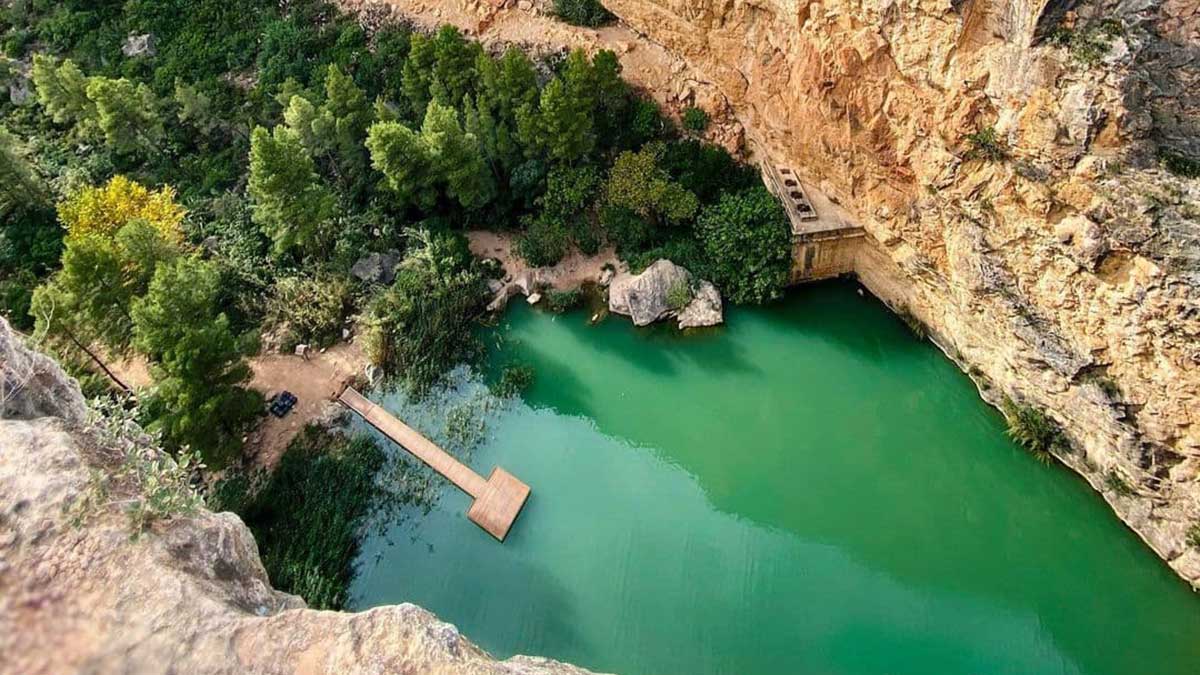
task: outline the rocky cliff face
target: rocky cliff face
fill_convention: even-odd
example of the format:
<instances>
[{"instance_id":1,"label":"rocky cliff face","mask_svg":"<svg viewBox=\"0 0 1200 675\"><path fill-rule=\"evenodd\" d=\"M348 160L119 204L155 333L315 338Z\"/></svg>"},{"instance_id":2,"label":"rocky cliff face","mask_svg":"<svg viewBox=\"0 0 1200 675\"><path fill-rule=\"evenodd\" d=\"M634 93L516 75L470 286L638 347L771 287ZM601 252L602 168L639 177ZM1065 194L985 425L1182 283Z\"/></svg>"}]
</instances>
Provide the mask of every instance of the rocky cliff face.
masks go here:
<instances>
[{"instance_id":1,"label":"rocky cliff face","mask_svg":"<svg viewBox=\"0 0 1200 675\"><path fill-rule=\"evenodd\" d=\"M631 26L700 70L725 96L759 153L794 167L857 217L876 243L862 253L855 269L876 294L919 317L953 358L975 369L989 399L1005 395L1046 408L1063 425L1078 447L1063 459L1087 477L1131 526L1184 577L1200 585L1200 553L1187 548L1184 533L1200 516L1200 185L1158 169L1156 154L1200 152L1200 3L1183 1L1074 3L1070 0L783 1L607 0L606 4ZM996 131L996 144L980 146L967 137L989 127ZM1006 156L993 162L979 157L991 149Z\"/></svg>"},{"instance_id":2,"label":"rocky cliff face","mask_svg":"<svg viewBox=\"0 0 1200 675\"><path fill-rule=\"evenodd\" d=\"M597 30L571 28L546 17L543 2L500 0L341 0L376 21L396 13L419 24L453 23L487 43L516 43L536 51L565 47L612 48L620 55L627 76L667 106L700 105L714 117L713 140L796 170L808 184L838 202L869 234L854 263L859 276L879 297L922 320L939 346L971 372L990 401L1009 397L1047 409L1073 439L1076 452L1061 457L1105 496L1119 516L1183 577L1200 586L1200 553L1187 547L1185 533L1200 516L1200 185L1159 169L1157 156L1174 153L1200 157L1200 2L1191 0L603 0L625 25ZM994 129L994 142L972 143L969 135Z\"/></svg>"},{"instance_id":3,"label":"rocky cliff face","mask_svg":"<svg viewBox=\"0 0 1200 675\"><path fill-rule=\"evenodd\" d=\"M308 610L300 598L271 589L251 534L236 515L205 512L160 523L135 539L118 505L97 509L82 527L73 524L80 498L91 493L90 472L111 460L111 448L89 428L79 387L49 360L24 348L0 318L0 373L6 386L4 419L0 419L0 655L0 673L7 675L57 675L63 673L457 673L547 675L586 672L554 661L519 657L499 663L427 611L412 605L387 606L356 614Z\"/></svg>"}]
</instances>

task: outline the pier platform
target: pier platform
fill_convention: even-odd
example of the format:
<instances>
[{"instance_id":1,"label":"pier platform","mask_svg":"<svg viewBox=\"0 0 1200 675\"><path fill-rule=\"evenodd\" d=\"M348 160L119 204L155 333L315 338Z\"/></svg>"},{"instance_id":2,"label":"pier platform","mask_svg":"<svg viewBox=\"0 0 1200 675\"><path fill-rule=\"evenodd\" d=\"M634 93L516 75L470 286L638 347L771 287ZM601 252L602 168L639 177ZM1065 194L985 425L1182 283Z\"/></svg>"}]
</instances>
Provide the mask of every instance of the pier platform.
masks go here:
<instances>
[{"instance_id":1,"label":"pier platform","mask_svg":"<svg viewBox=\"0 0 1200 675\"><path fill-rule=\"evenodd\" d=\"M350 386L342 391L337 400L412 455L446 478L474 499L466 517L500 541L504 541L531 492L530 487L502 468L494 468L489 478L484 478L416 431L362 395Z\"/></svg>"}]
</instances>

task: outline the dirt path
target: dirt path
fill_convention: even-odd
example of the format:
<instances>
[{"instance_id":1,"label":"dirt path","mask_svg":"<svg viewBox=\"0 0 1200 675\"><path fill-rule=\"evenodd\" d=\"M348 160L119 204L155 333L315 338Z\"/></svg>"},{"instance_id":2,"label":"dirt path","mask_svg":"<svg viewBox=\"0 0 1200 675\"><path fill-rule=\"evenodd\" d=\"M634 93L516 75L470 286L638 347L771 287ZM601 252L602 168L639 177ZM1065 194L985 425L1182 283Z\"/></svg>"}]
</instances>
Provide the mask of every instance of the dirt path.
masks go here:
<instances>
[{"instance_id":1,"label":"dirt path","mask_svg":"<svg viewBox=\"0 0 1200 675\"><path fill-rule=\"evenodd\" d=\"M368 361L356 343L340 343L321 353L313 353L307 360L295 355L273 354L258 356L249 362L254 375L249 385L267 396L287 390L297 397L298 402L289 414L282 418L267 415L248 439L245 453L254 465L270 468L276 464L291 441L308 423L333 416L339 408L331 399L344 384L363 371Z\"/></svg>"},{"instance_id":2,"label":"dirt path","mask_svg":"<svg viewBox=\"0 0 1200 675\"><path fill-rule=\"evenodd\" d=\"M619 271L624 267L618 260L613 247L605 247L593 255L586 255L575 249L556 265L549 267L533 268L514 252L515 234L476 230L467 233L470 250L478 257L499 259L510 280L518 278L527 271L537 269L537 280L557 290L568 290L578 287L585 282L597 282L606 264L611 266Z\"/></svg>"}]
</instances>

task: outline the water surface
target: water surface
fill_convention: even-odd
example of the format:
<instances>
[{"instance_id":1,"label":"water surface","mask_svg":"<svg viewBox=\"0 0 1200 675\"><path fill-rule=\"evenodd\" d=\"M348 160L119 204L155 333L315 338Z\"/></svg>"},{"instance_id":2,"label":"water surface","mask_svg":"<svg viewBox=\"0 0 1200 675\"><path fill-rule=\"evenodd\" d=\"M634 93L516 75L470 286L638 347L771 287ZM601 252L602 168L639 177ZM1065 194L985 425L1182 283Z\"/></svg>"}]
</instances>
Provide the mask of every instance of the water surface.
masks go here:
<instances>
[{"instance_id":1,"label":"water surface","mask_svg":"<svg viewBox=\"0 0 1200 675\"><path fill-rule=\"evenodd\" d=\"M1200 601L1126 530L1084 483L1061 468L1039 465L1005 437L1001 417L981 402L971 382L930 345L916 341L899 321L848 282L805 287L768 309L732 311L724 328L685 336L663 327L639 329L616 317L591 327L584 312L555 317L517 303L493 334L492 367L515 359L535 366L538 380L521 401L487 414L487 438L469 460L485 476L498 463L531 485L534 493L506 543L498 544L464 517L469 498L447 487L433 510L366 541L353 591L356 608L409 601L426 607L500 658L516 653L543 655L625 675L798 674L978 675L997 674L1195 675L1200 672Z\"/></svg>"}]
</instances>

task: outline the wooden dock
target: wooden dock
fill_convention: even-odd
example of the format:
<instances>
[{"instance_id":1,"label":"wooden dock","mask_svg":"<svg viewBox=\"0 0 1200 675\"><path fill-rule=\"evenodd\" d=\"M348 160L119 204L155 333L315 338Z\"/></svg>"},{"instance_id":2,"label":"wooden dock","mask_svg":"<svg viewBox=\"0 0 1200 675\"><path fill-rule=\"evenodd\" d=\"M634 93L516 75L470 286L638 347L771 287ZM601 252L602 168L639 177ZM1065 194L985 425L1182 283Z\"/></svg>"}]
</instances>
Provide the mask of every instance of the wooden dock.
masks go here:
<instances>
[{"instance_id":1,"label":"wooden dock","mask_svg":"<svg viewBox=\"0 0 1200 675\"><path fill-rule=\"evenodd\" d=\"M352 388L348 387L338 396L338 401L357 414L383 434L453 483L475 500L466 513L469 519L500 541L504 540L531 492L527 485L500 467L494 468L489 478L485 479L419 433L396 418Z\"/></svg>"}]
</instances>

